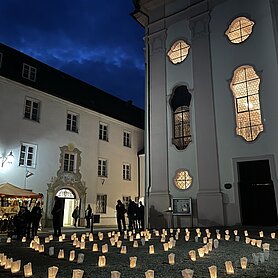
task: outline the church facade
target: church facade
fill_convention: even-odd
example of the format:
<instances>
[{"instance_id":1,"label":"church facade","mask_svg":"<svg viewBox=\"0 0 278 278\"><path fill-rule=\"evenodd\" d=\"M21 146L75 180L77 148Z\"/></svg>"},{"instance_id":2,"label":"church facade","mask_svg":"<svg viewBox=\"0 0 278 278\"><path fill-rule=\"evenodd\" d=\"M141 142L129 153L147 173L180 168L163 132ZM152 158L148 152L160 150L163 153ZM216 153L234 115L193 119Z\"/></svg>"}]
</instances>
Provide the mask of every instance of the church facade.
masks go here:
<instances>
[{"instance_id":1,"label":"church facade","mask_svg":"<svg viewBox=\"0 0 278 278\"><path fill-rule=\"evenodd\" d=\"M148 209L148 219L150 226L157 227L168 225L181 226L199 225L204 226L233 225L277 225L278 186L277 179L278 148L277 107L278 99L277 30L278 0L243 1L235 0L134 0L135 8L132 15L145 30L146 88L146 118L145 135L146 173L146 205Z\"/></svg>"}]
</instances>

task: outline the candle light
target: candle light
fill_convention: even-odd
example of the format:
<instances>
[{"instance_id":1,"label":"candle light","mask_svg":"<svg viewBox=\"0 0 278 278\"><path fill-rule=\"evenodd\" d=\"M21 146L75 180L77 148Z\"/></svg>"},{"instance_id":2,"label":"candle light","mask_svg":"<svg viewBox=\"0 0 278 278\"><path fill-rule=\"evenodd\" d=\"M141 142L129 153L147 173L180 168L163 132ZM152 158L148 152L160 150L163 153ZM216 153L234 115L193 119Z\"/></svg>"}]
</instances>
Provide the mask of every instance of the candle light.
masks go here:
<instances>
[{"instance_id":1,"label":"candle light","mask_svg":"<svg viewBox=\"0 0 278 278\"><path fill-rule=\"evenodd\" d=\"M23 268L24 270L24 277L31 277L33 275L32 270L32 265L30 261L28 264L27 262L26 266L25 264Z\"/></svg>"},{"instance_id":2,"label":"candle light","mask_svg":"<svg viewBox=\"0 0 278 278\"><path fill-rule=\"evenodd\" d=\"M16 273L20 271L21 265L21 260L18 260L11 263L11 273Z\"/></svg>"},{"instance_id":3,"label":"candle light","mask_svg":"<svg viewBox=\"0 0 278 278\"><path fill-rule=\"evenodd\" d=\"M262 244L263 251L264 250L269 250L270 248L270 244L266 243Z\"/></svg>"},{"instance_id":4,"label":"candle light","mask_svg":"<svg viewBox=\"0 0 278 278\"><path fill-rule=\"evenodd\" d=\"M75 251L73 250L71 250L69 256L69 261L74 261L75 257Z\"/></svg>"},{"instance_id":5,"label":"candle light","mask_svg":"<svg viewBox=\"0 0 278 278\"><path fill-rule=\"evenodd\" d=\"M225 234L225 239L227 242L230 238L230 235L229 234Z\"/></svg>"},{"instance_id":6,"label":"candle light","mask_svg":"<svg viewBox=\"0 0 278 278\"><path fill-rule=\"evenodd\" d=\"M58 259L64 259L64 250L62 249L60 249L58 255Z\"/></svg>"},{"instance_id":7,"label":"candle light","mask_svg":"<svg viewBox=\"0 0 278 278\"><path fill-rule=\"evenodd\" d=\"M138 241L135 240L133 244L134 249L135 248L138 248Z\"/></svg>"},{"instance_id":8,"label":"candle light","mask_svg":"<svg viewBox=\"0 0 278 278\"><path fill-rule=\"evenodd\" d=\"M238 234L238 230L234 230L234 235L237 236Z\"/></svg>"},{"instance_id":9,"label":"candle light","mask_svg":"<svg viewBox=\"0 0 278 278\"><path fill-rule=\"evenodd\" d=\"M111 278L120 278L121 274L119 271L111 271Z\"/></svg>"},{"instance_id":10,"label":"candle light","mask_svg":"<svg viewBox=\"0 0 278 278\"><path fill-rule=\"evenodd\" d=\"M11 267L12 261L13 263L13 258L7 258L6 261L4 268L5 269L10 269Z\"/></svg>"},{"instance_id":11,"label":"candle light","mask_svg":"<svg viewBox=\"0 0 278 278\"><path fill-rule=\"evenodd\" d=\"M3 266L5 266L7 260L7 256L5 255L4 255L1 260L1 261L0 265Z\"/></svg>"},{"instance_id":12,"label":"candle light","mask_svg":"<svg viewBox=\"0 0 278 278\"><path fill-rule=\"evenodd\" d=\"M248 236L248 231L246 230L245 229L244 234L247 238Z\"/></svg>"},{"instance_id":13,"label":"candle light","mask_svg":"<svg viewBox=\"0 0 278 278\"><path fill-rule=\"evenodd\" d=\"M240 257L240 264L242 269L246 269L247 267L248 259L246 257L242 257L241 259Z\"/></svg>"},{"instance_id":14,"label":"candle light","mask_svg":"<svg viewBox=\"0 0 278 278\"><path fill-rule=\"evenodd\" d=\"M217 239L220 240L221 238L221 234L219 233L217 233Z\"/></svg>"},{"instance_id":15,"label":"candle light","mask_svg":"<svg viewBox=\"0 0 278 278\"><path fill-rule=\"evenodd\" d=\"M92 250L93 252L97 252L98 250L98 245L99 244L95 243L94 242Z\"/></svg>"},{"instance_id":16,"label":"candle light","mask_svg":"<svg viewBox=\"0 0 278 278\"><path fill-rule=\"evenodd\" d=\"M225 261L226 273L229 274L234 274L234 269L231 261Z\"/></svg>"},{"instance_id":17,"label":"candle light","mask_svg":"<svg viewBox=\"0 0 278 278\"><path fill-rule=\"evenodd\" d=\"M249 237L246 237L245 239L245 243L248 244L250 244L251 240Z\"/></svg>"},{"instance_id":18,"label":"candle light","mask_svg":"<svg viewBox=\"0 0 278 278\"><path fill-rule=\"evenodd\" d=\"M111 246L115 246L115 239L116 238L112 237L111 236L110 241Z\"/></svg>"},{"instance_id":19,"label":"candle light","mask_svg":"<svg viewBox=\"0 0 278 278\"><path fill-rule=\"evenodd\" d=\"M117 240L117 248L121 248L122 242L120 239L118 242Z\"/></svg>"},{"instance_id":20,"label":"candle light","mask_svg":"<svg viewBox=\"0 0 278 278\"><path fill-rule=\"evenodd\" d=\"M174 265L175 263L175 254L174 253L170 253L168 256L168 261L170 265Z\"/></svg>"},{"instance_id":21,"label":"candle light","mask_svg":"<svg viewBox=\"0 0 278 278\"><path fill-rule=\"evenodd\" d=\"M196 261L196 254L195 250L190 250L188 254L189 254L189 256L192 261Z\"/></svg>"},{"instance_id":22,"label":"candle light","mask_svg":"<svg viewBox=\"0 0 278 278\"><path fill-rule=\"evenodd\" d=\"M121 249L120 253L122 254L126 254L127 253L127 249L126 246L122 246Z\"/></svg>"},{"instance_id":23,"label":"candle light","mask_svg":"<svg viewBox=\"0 0 278 278\"><path fill-rule=\"evenodd\" d=\"M84 261L84 256L86 256L82 253L79 253L78 255L77 262L78 264L82 264Z\"/></svg>"},{"instance_id":24,"label":"candle light","mask_svg":"<svg viewBox=\"0 0 278 278\"><path fill-rule=\"evenodd\" d=\"M26 236L22 237L22 241L23 243L26 242L26 237L24 237Z\"/></svg>"},{"instance_id":25,"label":"candle light","mask_svg":"<svg viewBox=\"0 0 278 278\"><path fill-rule=\"evenodd\" d=\"M104 240L103 239L103 233L101 232L99 232L98 235L100 241Z\"/></svg>"},{"instance_id":26,"label":"candle light","mask_svg":"<svg viewBox=\"0 0 278 278\"><path fill-rule=\"evenodd\" d=\"M257 240L256 243L257 247L260 248L261 248L262 242L262 240Z\"/></svg>"},{"instance_id":27,"label":"candle light","mask_svg":"<svg viewBox=\"0 0 278 278\"><path fill-rule=\"evenodd\" d=\"M189 241L190 237L189 235L185 235L185 241ZM197 238L198 240L198 237Z\"/></svg>"},{"instance_id":28,"label":"candle light","mask_svg":"<svg viewBox=\"0 0 278 278\"><path fill-rule=\"evenodd\" d=\"M98 265L100 267L105 267L106 265L106 257L104 256L99 256Z\"/></svg>"},{"instance_id":29,"label":"candle light","mask_svg":"<svg viewBox=\"0 0 278 278\"><path fill-rule=\"evenodd\" d=\"M185 269L181 271L182 273L182 278L192 278L194 273L194 271L190 269Z\"/></svg>"},{"instance_id":30,"label":"candle light","mask_svg":"<svg viewBox=\"0 0 278 278\"><path fill-rule=\"evenodd\" d=\"M130 235L129 240L131 243L134 239L133 235Z\"/></svg>"},{"instance_id":31,"label":"candle light","mask_svg":"<svg viewBox=\"0 0 278 278\"><path fill-rule=\"evenodd\" d=\"M206 244L208 239L206 238L208 237L203 237L203 243Z\"/></svg>"},{"instance_id":32,"label":"candle light","mask_svg":"<svg viewBox=\"0 0 278 278\"><path fill-rule=\"evenodd\" d=\"M94 238L92 233L90 233L89 236L89 240L90 242L94 241Z\"/></svg>"},{"instance_id":33,"label":"candle light","mask_svg":"<svg viewBox=\"0 0 278 278\"><path fill-rule=\"evenodd\" d=\"M80 249L85 249L85 242L80 242Z\"/></svg>"},{"instance_id":34,"label":"candle light","mask_svg":"<svg viewBox=\"0 0 278 278\"><path fill-rule=\"evenodd\" d=\"M154 254L154 245L150 245L149 248L149 254Z\"/></svg>"},{"instance_id":35,"label":"candle light","mask_svg":"<svg viewBox=\"0 0 278 278\"><path fill-rule=\"evenodd\" d=\"M72 278L82 278L84 273L84 270L78 269L73 269L73 273Z\"/></svg>"},{"instance_id":36,"label":"candle light","mask_svg":"<svg viewBox=\"0 0 278 278\"><path fill-rule=\"evenodd\" d=\"M145 278L154 278L154 270L147 270L145 273Z\"/></svg>"},{"instance_id":37,"label":"candle light","mask_svg":"<svg viewBox=\"0 0 278 278\"><path fill-rule=\"evenodd\" d=\"M272 232L271 234L271 238L274 239L275 239L276 235L275 232Z\"/></svg>"},{"instance_id":38,"label":"candle light","mask_svg":"<svg viewBox=\"0 0 278 278\"><path fill-rule=\"evenodd\" d=\"M256 239L251 239L251 245L254 246L256 245L257 241Z\"/></svg>"},{"instance_id":39,"label":"candle light","mask_svg":"<svg viewBox=\"0 0 278 278\"><path fill-rule=\"evenodd\" d=\"M6 243L11 243L11 237L8 237Z\"/></svg>"},{"instance_id":40,"label":"candle light","mask_svg":"<svg viewBox=\"0 0 278 278\"><path fill-rule=\"evenodd\" d=\"M103 246L102 244L102 253L107 253L108 251L108 244L104 244Z\"/></svg>"},{"instance_id":41,"label":"candle light","mask_svg":"<svg viewBox=\"0 0 278 278\"><path fill-rule=\"evenodd\" d=\"M131 257L129 258L130 260L130 268L135 268L136 267L137 257L133 256L135 257Z\"/></svg>"},{"instance_id":42,"label":"candle light","mask_svg":"<svg viewBox=\"0 0 278 278\"><path fill-rule=\"evenodd\" d=\"M58 272L58 267L54 266L50 267L48 269L48 278L56 278L56 276Z\"/></svg>"},{"instance_id":43,"label":"candle light","mask_svg":"<svg viewBox=\"0 0 278 278\"><path fill-rule=\"evenodd\" d=\"M139 233L136 234L136 239L140 239L141 238Z\"/></svg>"},{"instance_id":44,"label":"candle light","mask_svg":"<svg viewBox=\"0 0 278 278\"><path fill-rule=\"evenodd\" d=\"M50 241L49 237L45 237L45 243L49 243Z\"/></svg>"},{"instance_id":45,"label":"candle light","mask_svg":"<svg viewBox=\"0 0 278 278\"><path fill-rule=\"evenodd\" d=\"M265 232L261 231L260 230L259 235L261 238L264 237L264 233Z\"/></svg>"},{"instance_id":46,"label":"candle light","mask_svg":"<svg viewBox=\"0 0 278 278\"><path fill-rule=\"evenodd\" d=\"M202 247L197 249L199 250L198 251L199 257L202 257L200 258L204 257L204 248Z\"/></svg>"},{"instance_id":47,"label":"candle light","mask_svg":"<svg viewBox=\"0 0 278 278\"><path fill-rule=\"evenodd\" d=\"M38 249L39 253L43 253L44 251L44 245L42 244L40 245L39 246L39 251Z\"/></svg>"},{"instance_id":48,"label":"candle light","mask_svg":"<svg viewBox=\"0 0 278 278\"><path fill-rule=\"evenodd\" d=\"M63 241L63 237L61 236L59 236L59 242L62 242Z\"/></svg>"},{"instance_id":49,"label":"candle light","mask_svg":"<svg viewBox=\"0 0 278 278\"><path fill-rule=\"evenodd\" d=\"M163 245L164 251L168 251L169 250L169 246L168 243L164 243Z\"/></svg>"},{"instance_id":50,"label":"candle light","mask_svg":"<svg viewBox=\"0 0 278 278\"><path fill-rule=\"evenodd\" d=\"M210 278L217 278L217 267L213 265L213 266L208 267L210 275Z\"/></svg>"}]
</instances>

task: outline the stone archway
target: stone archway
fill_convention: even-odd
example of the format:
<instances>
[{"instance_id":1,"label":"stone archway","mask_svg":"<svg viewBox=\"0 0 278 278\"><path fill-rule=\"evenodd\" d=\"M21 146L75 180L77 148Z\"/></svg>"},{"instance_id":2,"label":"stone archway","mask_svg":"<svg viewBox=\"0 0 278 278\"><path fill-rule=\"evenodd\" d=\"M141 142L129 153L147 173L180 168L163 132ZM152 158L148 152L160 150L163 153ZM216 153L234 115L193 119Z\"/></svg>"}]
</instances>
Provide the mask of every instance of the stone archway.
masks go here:
<instances>
[{"instance_id":1,"label":"stone archway","mask_svg":"<svg viewBox=\"0 0 278 278\"><path fill-rule=\"evenodd\" d=\"M85 186L85 182L81 180L80 166L81 164L81 151L74 147L72 143L67 146L60 147L60 167L57 173L57 177L53 177L50 183L46 184L48 185L46 203L45 222L45 226L50 227L52 224L52 216L51 212L54 204L54 198L58 191L62 189L68 189L74 192L80 200L80 225L84 225L84 217L86 202L86 193L87 187ZM63 166L65 153L69 152L76 156L76 160L75 171L71 172L65 172Z\"/></svg>"}]
</instances>

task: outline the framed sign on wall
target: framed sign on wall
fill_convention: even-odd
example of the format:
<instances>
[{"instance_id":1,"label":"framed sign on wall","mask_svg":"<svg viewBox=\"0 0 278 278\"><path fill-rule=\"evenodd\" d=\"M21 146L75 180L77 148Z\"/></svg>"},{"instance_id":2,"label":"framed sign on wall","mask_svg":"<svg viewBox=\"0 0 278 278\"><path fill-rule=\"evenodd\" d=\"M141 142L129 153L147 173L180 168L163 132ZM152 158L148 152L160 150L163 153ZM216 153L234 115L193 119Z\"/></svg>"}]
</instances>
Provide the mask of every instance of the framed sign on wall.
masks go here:
<instances>
[{"instance_id":1,"label":"framed sign on wall","mask_svg":"<svg viewBox=\"0 0 278 278\"><path fill-rule=\"evenodd\" d=\"M192 203L191 198L173 198L172 201L172 205L173 215L183 215L188 216L192 215Z\"/></svg>"}]
</instances>

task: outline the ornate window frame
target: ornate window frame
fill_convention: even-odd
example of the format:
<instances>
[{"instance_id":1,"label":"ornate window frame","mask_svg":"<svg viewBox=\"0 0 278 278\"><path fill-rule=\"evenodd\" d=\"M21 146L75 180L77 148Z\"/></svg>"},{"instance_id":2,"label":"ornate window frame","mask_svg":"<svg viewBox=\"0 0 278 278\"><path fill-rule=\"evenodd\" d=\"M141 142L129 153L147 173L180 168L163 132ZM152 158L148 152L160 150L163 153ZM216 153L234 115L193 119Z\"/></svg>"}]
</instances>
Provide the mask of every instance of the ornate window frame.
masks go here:
<instances>
[{"instance_id":1,"label":"ornate window frame","mask_svg":"<svg viewBox=\"0 0 278 278\"><path fill-rule=\"evenodd\" d=\"M185 190L189 189L192 185L193 178L190 176L189 171L188 169L182 168L177 170L176 169L175 175L173 179L173 183L177 189L181 190Z\"/></svg>"},{"instance_id":2,"label":"ornate window frame","mask_svg":"<svg viewBox=\"0 0 278 278\"><path fill-rule=\"evenodd\" d=\"M178 64L184 61L188 55L189 53L190 45L185 42L185 41L181 39L176 41L175 41L170 48L170 49L167 53L167 55L170 61L174 64Z\"/></svg>"}]
</instances>

